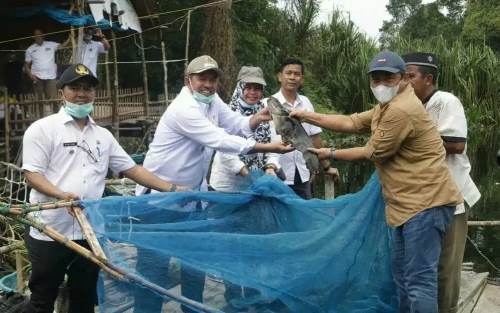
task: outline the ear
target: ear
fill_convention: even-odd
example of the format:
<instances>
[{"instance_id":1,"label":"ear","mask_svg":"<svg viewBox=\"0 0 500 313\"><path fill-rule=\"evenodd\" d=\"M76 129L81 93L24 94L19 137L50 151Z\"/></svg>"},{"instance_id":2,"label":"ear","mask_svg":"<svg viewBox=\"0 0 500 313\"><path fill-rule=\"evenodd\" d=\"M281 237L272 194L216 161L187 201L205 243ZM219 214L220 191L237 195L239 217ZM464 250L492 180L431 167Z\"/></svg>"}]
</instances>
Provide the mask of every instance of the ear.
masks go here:
<instances>
[{"instance_id":1,"label":"ear","mask_svg":"<svg viewBox=\"0 0 500 313\"><path fill-rule=\"evenodd\" d=\"M282 81L281 77L282 73L280 72L279 72L276 74L278 82L281 83Z\"/></svg>"},{"instance_id":2,"label":"ear","mask_svg":"<svg viewBox=\"0 0 500 313\"><path fill-rule=\"evenodd\" d=\"M427 74L424 78L424 82L426 86L431 86L435 83L433 83L434 79L434 76L431 74Z\"/></svg>"}]
</instances>

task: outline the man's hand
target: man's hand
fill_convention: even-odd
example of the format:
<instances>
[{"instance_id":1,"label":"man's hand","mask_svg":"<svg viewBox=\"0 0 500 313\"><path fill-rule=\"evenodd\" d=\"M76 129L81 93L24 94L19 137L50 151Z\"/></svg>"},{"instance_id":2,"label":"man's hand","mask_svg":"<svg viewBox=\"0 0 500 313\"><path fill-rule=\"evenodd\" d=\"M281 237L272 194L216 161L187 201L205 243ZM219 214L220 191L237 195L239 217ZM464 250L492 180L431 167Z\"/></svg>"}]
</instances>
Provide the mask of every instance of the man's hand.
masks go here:
<instances>
[{"instance_id":1,"label":"man's hand","mask_svg":"<svg viewBox=\"0 0 500 313\"><path fill-rule=\"evenodd\" d=\"M71 201L78 200L79 198L79 196L73 193L69 192L61 192L61 193L57 198L61 200L67 201ZM74 212L73 207L68 207L67 210L70 215L74 217L75 217L75 213Z\"/></svg>"},{"instance_id":2,"label":"man's hand","mask_svg":"<svg viewBox=\"0 0 500 313\"><path fill-rule=\"evenodd\" d=\"M281 154L290 152L294 150L295 149L292 145L281 142L273 142L271 143L263 144L264 147L265 145L265 149L263 152L279 153Z\"/></svg>"},{"instance_id":3,"label":"man's hand","mask_svg":"<svg viewBox=\"0 0 500 313\"><path fill-rule=\"evenodd\" d=\"M249 175L249 169L245 166L243 166L240 170L238 174L239 175L244 177Z\"/></svg>"},{"instance_id":4,"label":"man's hand","mask_svg":"<svg viewBox=\"0 0 500 313\"><path fill-rule=\"evenodd\" d=\"M317 155L320 160L330 159L332 157L331 153L331 149L327 148L318 148L320 149L312 148L308 148L308 152L309 151Z\"/></svg>"},{"instance_id":5,"label":"man's hand","mask_svg":"<svg viewBox=\"0 0 500 313\"><path fill-rule=\"evenodd\" d=\"M298 109L292 109L289 114L289 116L298 119L300 121L302 121L305 117L307 113L307 111Z\"/></svg>"},{"instance_id":6,"label":"man's hand","mask_svg":"<svg viewBox=\"0 0 500 313\"><path fill-rule=\"evenodd\" d=\"M33 83L37 83L39 79L38 77L30 73L29 76Z\"/></svg>"},{"instance_id":7,"label":"man's hand","mask_svg":"<svg viewBox=\"0 0 500 313\"><path fill-rule=\"evenodd\" d=\"M274 169L270 167L269 167L265 169L265 173L268 175L275 176L277 176L276 173Z\"/></svg>"}]
</instances>

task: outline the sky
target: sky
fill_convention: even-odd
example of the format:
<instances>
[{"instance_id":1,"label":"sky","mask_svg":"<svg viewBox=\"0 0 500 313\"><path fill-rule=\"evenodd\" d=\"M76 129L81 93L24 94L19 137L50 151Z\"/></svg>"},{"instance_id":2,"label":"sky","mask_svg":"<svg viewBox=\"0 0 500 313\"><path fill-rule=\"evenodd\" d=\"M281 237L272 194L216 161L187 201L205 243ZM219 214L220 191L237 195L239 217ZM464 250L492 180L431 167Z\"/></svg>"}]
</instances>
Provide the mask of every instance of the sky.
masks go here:
<instances>
[{"instance_id":1,"label":"sky","mask_svg":"<svg viewBox=\"0 0 500 313\"><path fill-rule=\"evenodd\" d=\"M321 5L321 11L319 17L319 21L328 21L334 6L344 12L346 18L350 17L353 22L358 26L360 30L364 32L369 36L373 38L378 38L380 29L384 20L389 20L391 16L389 14L386 9L386 6L390 0L368 0L370 1L362 0L322 0Z\"/></svg>"},{"instance_id":2,"label":"sky","mask_svg":"<svg viewBox=\"0 0 500 313\"><path fill-rule=\"evenodd\" d=\"M321 0L321 12L319 17L319 21L328 21L334 6L344 12L346 18L350 16L351 20L358 26L360 30L364 32L369 36L375 39L379 37L379 30L382 26L384 20L389 20L392 16L387 12L386 7L390 0ZM431 2L434 0L424 0L423 3Z\"/></svg>"}]
</instances>

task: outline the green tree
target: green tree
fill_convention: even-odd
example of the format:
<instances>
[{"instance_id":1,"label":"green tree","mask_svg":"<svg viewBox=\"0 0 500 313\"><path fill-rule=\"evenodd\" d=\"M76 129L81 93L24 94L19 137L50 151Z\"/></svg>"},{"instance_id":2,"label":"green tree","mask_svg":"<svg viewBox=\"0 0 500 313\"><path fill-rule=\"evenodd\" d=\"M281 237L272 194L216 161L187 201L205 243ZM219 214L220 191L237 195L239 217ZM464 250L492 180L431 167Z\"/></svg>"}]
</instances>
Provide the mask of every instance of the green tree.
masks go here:
<instances>
[{"instance_id":1,"label":"green tree","mask_svg":"<svg viewBox=\"0 0 500 313\"><path fill-rule=\"evenodd\" d=\"M469 0L467 4L464 20L464 24L462 32L462 36L466 41L474 43L479 43L483 42L489 45L496 53L500 53L500 1L478 0Z\"/></svg>"}]
</instances>

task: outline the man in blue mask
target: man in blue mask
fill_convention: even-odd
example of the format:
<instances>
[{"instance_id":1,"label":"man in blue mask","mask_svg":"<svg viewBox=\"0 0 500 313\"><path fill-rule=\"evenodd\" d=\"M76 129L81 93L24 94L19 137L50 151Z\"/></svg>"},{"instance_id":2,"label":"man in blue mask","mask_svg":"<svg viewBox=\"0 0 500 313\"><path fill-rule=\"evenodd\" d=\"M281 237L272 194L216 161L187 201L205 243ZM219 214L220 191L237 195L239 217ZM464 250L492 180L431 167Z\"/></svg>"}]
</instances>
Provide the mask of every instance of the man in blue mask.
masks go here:
<instances>
[{"instance_id":1,"label":"man in blue mask","mask_svg":"<svg viewBox=\"0 0 500 313\"><path fill-rule=\"evenodd\" d=\"M280 142L266 143L258 143L251 137L255 128L262 122L269 121L271 117L269 111L264 109L251 116L244 116L231 110L227 104L222 101L216 92L219 78L222 73L216 61L207 54L196 58L191 61L186 69L185 86L167 109L159 121L155 134L144 161L144 167L167 181L186 186L194 190L207 191L206 179L213 151L217 151L239 155L243 155L258 152L269 152L282 153L291 152L293 148ZM205 278L205 274L183 264L181 268L181 295L201 303ZM135 297L135 313L144 312L144 307L157 308L157 312L161 312L163 298L146 291L144 288L139 288ZM138 268L149 266L148 257L149 251L141 251L138 255ZM168 262L163 263L155 265L164 269L165 277L155 277L156 281L167 280ZM198 206L185 206L184 211L189 212L203 209ZM135 194L144 194L148 188L138 186ZM186 307L182 307L183 313L194 312Z\"/></svg>"},{"instance_id":2,"label":"man in blue mask","mask_svg":"<svg viewBox=\"0 0 500 313\"><path fill-rule=\"evenodd\" d=\"M108 130L97 125L89 115L92 111L98 80L84 64L76 64L69 67L62 75L57 85L65 105L58 112L34 122L25 132L23 140L23 168L26 179L31 188L29 199L30 203L52 202L58 200L93 199L101 198L105 185L108 168L152 189L162 191L170 191L182 189L155 176L141 166L137 166ZM29 283L31 297L24 310L27 313L52 313L59 288L66 274L68 275L69 301L69 313L94 313L98 267L32 227L25 239L32 267L32 272ZM31 217L44 224L53 228L68 239L88 248L80 226L73 216L71 209L60 208L31 213Z\"/></svg>"}]
</instances>

